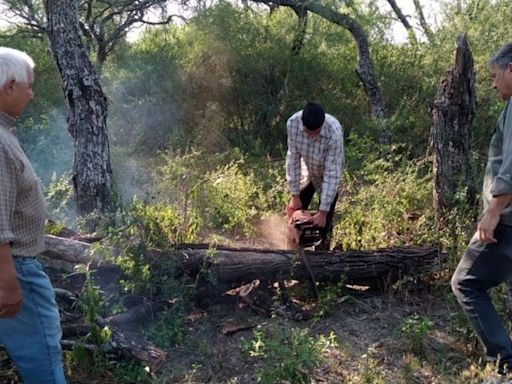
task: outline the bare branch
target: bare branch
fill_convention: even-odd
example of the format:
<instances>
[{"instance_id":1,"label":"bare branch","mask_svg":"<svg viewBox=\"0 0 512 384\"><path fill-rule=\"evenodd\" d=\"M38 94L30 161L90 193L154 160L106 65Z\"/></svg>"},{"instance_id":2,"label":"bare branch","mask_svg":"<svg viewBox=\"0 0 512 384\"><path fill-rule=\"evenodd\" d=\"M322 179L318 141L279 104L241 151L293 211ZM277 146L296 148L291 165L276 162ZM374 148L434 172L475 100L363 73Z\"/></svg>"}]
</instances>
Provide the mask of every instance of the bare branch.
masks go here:
<instances>
[{"instance_id":1,"label":"bare branch","mask_svg":"<svg viewBox=\"0 0 512 384\"><path fill-rule=\"evenodd\" d=\"M395 0L387 0L393 10L407 31L409 36L415 41L416 41L416 37L413 28L406 17L398 6Z\"/></svg>"},{"instance_id":2,"label":"bare branch","mask_svg":"<svg viewBox=\"0 0 512 384\"><path fill-rule=\"evenodd\" d=\"M432 41L433 34L425 18L422 7L419 0L413 0L420 23L421 26L426 36L429 41Z\"/></svg>"}]
</instances>

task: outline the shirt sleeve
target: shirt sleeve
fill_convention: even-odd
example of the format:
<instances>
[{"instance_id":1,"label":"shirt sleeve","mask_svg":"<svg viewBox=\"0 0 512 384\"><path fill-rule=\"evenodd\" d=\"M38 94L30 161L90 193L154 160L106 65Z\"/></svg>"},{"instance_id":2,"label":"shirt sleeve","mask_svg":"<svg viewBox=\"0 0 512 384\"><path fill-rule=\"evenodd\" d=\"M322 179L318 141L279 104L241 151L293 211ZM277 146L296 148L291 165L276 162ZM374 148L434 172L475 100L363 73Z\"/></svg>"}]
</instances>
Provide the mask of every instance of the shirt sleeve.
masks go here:
<instances>
[{"instance_id":1,"label":"shirt sleeve","mask_svg":"<svg viewBox=\"0 0 512 384\"><path fill-rule=\"evenodd\" d=\"M329 211L331 205L336 195L344 165L343 131L340 124L341 136L333 136L329 144L328 145L325 166L324 177L322 187L322 192L319 209L325 211Z\"/></svg>"},{"instance_id":2,"label":"shirt sleeve","mask_svg":"<svg viewBox=\"0 0 512 384\"><path fill-rule=\"evenodd\" d=\"M502 154L502 163L498 173L492 183L490 192L493 197L505 194L512 194L512 117L509 110L510 104L509 100L503 114L503 131Z\"/></svg>"},{"instance_id":3,"label":"shirt sleeve","mask_svg":"<svg viewBox=\"0 0 512 384\"><path fill-rule=\"evenodd\" d=\"M16 194L17 176L15 161L10 151L0 142L0 245L6 244L12 242L14 239L14 235L12 231L12 223L14 212Z\"/></svg>"},{"instance_id":4,"label":"shirt sleeve","mask_svg":"<svg viewBox=\"0 0 512 384\"><path fill-rule=\"evenodd\" d=\"M300 192L301 164L301 156L299 151L297 147L296 138L296 134L294 131L294 122L290 118L287 123L287 145L288 147L286 157L286 179L288 184L289 190L292 195L298 195Z\"/></svg>"}]
</instances>

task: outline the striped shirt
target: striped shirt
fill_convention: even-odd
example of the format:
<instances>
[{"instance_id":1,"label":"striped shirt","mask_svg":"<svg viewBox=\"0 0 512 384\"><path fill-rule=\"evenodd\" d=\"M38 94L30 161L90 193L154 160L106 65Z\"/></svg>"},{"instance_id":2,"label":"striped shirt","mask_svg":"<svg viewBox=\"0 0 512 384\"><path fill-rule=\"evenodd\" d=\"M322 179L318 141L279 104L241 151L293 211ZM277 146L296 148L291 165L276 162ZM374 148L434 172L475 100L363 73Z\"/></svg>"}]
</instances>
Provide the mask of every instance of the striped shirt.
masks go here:
<instances>
[{"instance_id":1,"label":"striped shirt","mask_svg":"<svg viewBox=\"0 0 512 384\"><path fill-rule=\"evenodd\" d=\"M320 132L316 137L310 138L304 130L302 120L302 111L298 111L287 120L288 147L286 159L286 176L290 193L297 196L301 189L311 182L320 195L320 210L329 211L330 206L337 192L344 164L343 131L342 127L338 120L329 114L325 114L325 120Z\"/></svg>"},{"instance_id":2,"label":"striped shirt","mask_svg":"<svg viewBox=\"0 0 512 384\"><path fill-rule=\"evenodd\" d=\"M37 177L29 161L20 146L18 140L14 134L15 130L15 119L0 111L0 244L10 244L12 254L16 256L35 256L44 250L44 226L47 216L45 200Z\"/></svg>"}]
</instances>

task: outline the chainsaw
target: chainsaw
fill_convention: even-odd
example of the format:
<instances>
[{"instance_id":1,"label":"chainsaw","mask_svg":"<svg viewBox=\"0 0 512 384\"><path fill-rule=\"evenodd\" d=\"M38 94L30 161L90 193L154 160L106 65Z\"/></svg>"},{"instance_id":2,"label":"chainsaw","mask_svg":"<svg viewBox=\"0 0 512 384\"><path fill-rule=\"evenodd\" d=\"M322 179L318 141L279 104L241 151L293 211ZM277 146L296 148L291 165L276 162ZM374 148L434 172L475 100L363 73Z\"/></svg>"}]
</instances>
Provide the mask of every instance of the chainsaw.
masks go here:
<instances>
[{"instance_id":1,"label":"chainsaw","mask_svg":"<svg viewBox=\"0 0 512 384\"><path fill-rule=\"evenodd\" d=\"M322 229L313 225L311 219L311 213L306 211L296 211L291 215L290 224L293 230L294 243L297 245L298 251L309 277L313 294L317 301L319 297L316 281L307 256L305 253L304 249L317 246L322 242Z\"/></svg>"}]
</instances>

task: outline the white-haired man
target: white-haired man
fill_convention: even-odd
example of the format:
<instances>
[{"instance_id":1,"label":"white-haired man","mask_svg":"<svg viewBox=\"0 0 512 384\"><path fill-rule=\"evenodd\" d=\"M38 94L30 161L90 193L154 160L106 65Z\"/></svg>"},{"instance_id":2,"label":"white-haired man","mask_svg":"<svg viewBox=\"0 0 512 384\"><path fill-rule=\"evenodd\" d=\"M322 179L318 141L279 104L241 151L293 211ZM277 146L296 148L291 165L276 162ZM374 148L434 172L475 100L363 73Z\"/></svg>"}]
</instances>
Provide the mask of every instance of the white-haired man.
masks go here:
<instances>
[{"instance_id":1,"label":"white-haired man","mask_svg":"<svg viewBox=\"0 0 512 384\"><path fill-rule=\"evenodd\" d=\"M65 383L62 363L60 342L61 334L59 314L53 289L48 277L43 271L35 256L44 250L44 224L46 220L46 205L38 180L30 163L20 146L15 134L15 121L35 95L32 90L34 61L26 54L12 48L0 47L0 342L15 363L25 383L58 384Z\"/></svg>"}]
</instances>

